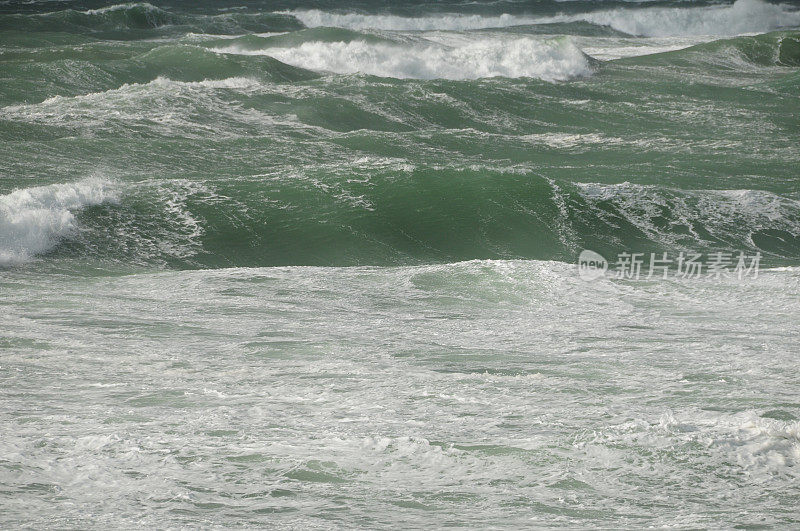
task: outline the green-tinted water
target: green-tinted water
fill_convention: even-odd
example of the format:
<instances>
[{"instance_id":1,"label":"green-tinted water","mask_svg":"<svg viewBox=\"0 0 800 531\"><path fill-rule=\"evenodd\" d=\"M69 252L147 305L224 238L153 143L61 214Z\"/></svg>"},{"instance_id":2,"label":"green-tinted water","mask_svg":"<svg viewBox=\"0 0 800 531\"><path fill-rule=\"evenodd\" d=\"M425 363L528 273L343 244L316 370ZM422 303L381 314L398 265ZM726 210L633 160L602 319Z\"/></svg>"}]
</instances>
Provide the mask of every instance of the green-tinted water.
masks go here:
<instances>
[{"instance_id":1,"label":"green-tinted water","mask_svg":"<svg viewBox=\"0 0 800 531\"><path fill-rule=\"evenodd\" d=\"M797 527L800 404L796 398L800 235L800 6L765 2L611 1L392 2L375 0L175 1L113 5L98 1L11 2L0 1L0 527L493 527ZM762 254L760 275L715 277L581 280L574 262L585 247L614 260L621 252Z\"/></svg>"}]
</instances>

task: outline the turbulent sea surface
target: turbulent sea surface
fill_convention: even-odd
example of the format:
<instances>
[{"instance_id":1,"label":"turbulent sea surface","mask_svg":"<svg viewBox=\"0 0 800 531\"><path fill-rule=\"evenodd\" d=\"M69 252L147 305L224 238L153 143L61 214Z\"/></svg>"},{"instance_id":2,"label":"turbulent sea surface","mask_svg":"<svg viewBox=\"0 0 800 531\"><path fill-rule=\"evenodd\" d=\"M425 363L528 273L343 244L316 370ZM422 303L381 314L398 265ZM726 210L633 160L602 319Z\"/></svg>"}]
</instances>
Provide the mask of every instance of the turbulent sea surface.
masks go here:
<instances>
[{"instance_id":1,"label":"turbulent sea surface","mask_svg":"<svg viewBox=\"0 0 800 531\"><path fill-rule=\"evenodd\" d=\"M495 527L799 527L800 482L800 3L577 0L395 2L386 0L172 1L145 3L0 0L0 527L83 528L178 527ZM580 279L575 261L584 248L614 259L620 252L762 254L758 278Z\"/></svg>"}]
</instances>

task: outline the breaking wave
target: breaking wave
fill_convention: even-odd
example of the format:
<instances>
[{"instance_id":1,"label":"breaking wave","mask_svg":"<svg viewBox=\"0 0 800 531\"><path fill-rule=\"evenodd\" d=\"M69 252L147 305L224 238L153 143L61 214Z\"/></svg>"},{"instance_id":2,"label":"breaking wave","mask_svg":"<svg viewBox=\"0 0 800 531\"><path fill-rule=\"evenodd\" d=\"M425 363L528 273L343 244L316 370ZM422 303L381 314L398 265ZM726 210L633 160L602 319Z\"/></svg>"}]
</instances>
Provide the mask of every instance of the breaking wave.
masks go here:
<instances>
[{"instance_id":1,"label":"breaking wave","mask_svg":"<svg viewBox=\"0 0 800 531\"><path fill-rule=\"evenodd\" d=\"M11 265L27 261L34 256L48 251L55 247L61 239L73 233L76 229L75 212L87 206L116 201L117 196L110 182L95 178L90 178L74 183L60 184L22 189L0 197L0 265Z\"/></svg>"},{"instance_id":2,"label":"breaking wave","mask_svg":"<svg viewBox=\"0 0 800 531\"><path fill-rule=\"evenodd\" d=\"M758 251L773 257L800 257L800 202L758 190L705 190L689 191L625 183L617 185L561 183L523 171L482 168L445 169L366 160L352 166L311 169L292 175L213 184L184 181L143 182L128 186L121 201L107 182L96 179L17 191L0 198L0 255L4 264L23 262L38 254L55 251L62 257L84 257L129 263L156 263L185 268L206 267L293 265L389 265L477 259L551 259L571 261L583 247L611 255L620 249L709 251L716 249Z\"/></svg>"},{"instance_id":3,"label":"breaking wave","mask_svg":"<svg viewBox=\"0 0 800 531\"><path fill-rule=\"evenodd\" d=\"M530 77L552 82L592 74L592 60L567 39L536 40L532 38L522 37L509 39L484 38L455 46L445 46L432 43L409 45L368 42L364 40L333 42L312 41L290 48L271 48L255 50L232 46L215 49L220 52L247 54L267 54L282 62L306 69L344 74L359 73L384 77L424 79L448 79L457 80L496 77Z\"/></svg>"}]
</instances>

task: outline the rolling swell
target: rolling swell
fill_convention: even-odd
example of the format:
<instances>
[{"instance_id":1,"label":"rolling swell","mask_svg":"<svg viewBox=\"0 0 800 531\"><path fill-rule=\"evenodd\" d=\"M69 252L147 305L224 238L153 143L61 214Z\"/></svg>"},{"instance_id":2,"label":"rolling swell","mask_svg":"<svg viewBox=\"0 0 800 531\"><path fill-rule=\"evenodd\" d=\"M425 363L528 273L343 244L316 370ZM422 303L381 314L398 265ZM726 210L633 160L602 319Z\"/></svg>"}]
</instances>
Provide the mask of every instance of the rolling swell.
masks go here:
<instances>
[{"instance_id":1,"label":"rolling swell","mask_svg":"<svg viewBox=\"0 0 800 531\"><path fill-rule=\"evenodd\" d=\"M749 36L741 36L704 43L679 50L658 54L620 59L616 62L631 64L667 64L679 66L707 66L721 65L728 69L736 65L734 61L762 67L779 66L795 67L800 66L800 31L777 31L764 34Z\"/></svg>"},{"instance_id":2,"label":"rolling swell","mask_svg":"<svg viewBox=\"0 0 800 531\"><path fill-rule=\"evenodd\" d=\"M128 184L88 181L53 189L22 190L0 197L0 204L24 221L12 226L12 233L2 235L15 246L3 250L6 264L44 252L55 257L165 265L184 268L236 266L306 265L388 265L501 258L556 259L571 261L580 249L589 248L611 255L623 248L650 252L713 249L760 251L773 259L800 257L800 202L770 193L750 190L682 190L625 183L618 185L560 183L516 168L439 168L389 160L361 160L350 166L309 168L292 175L267 175L235 182L199 182L176 180ZM75 200L32 201L29 197L55 197L66 192L69 199L82 190L84 195ZM37 234L33 246L24 247L29 234Z\"/></svg>"}]
</instances>

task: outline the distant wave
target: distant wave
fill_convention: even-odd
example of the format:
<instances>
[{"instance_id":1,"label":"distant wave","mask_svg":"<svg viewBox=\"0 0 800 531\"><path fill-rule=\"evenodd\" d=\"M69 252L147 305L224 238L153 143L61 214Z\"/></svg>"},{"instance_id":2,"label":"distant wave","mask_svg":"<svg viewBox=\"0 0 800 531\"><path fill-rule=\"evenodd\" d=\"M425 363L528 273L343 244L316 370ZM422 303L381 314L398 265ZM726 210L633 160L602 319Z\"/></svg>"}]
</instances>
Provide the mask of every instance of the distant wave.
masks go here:
<instances>
[{"instance_id":1,"label":"distant wave","mask_svg":"<svg viewBox=\"0 0 800 531\"><path fill-rule=\"evenodd\" d=\"M648 36L692 36L696 35L731 36L748 33L759 33L800 25L800 10L789 5L769 3L763 0L739 0L729 5L656 7L636 2L627 7L546 16L511 14L484 15L451 13L413 17L385 14L343 13L312 9L276 12L226 12L208 15L177 13L145 2L120 4L84 11L72 9L36 14L0 14L0 29L28 32L55 32L100 33L113 38L124 38L132 35L187 31L210 34L234 34L290 31L319 27L333 27L360 30L368 29L418 31L464 31L480 29L581 22L633 35Z\"/></svg>"},{"instance_id":2,"label":"distant wave","mask_svg":"<svg viewBox=\"0 0 800 531\"><path fill-rule=\"evenodd\" d=\"M156 31L164 32L176 28L178 33L189 31L216 34L240 34L248 32L288 31L302 29L302 25L297 19L290 15L269 12L263 13L244 13L232 12L210 15L178 13L143 2L112 5L102 8L83 11L68 9L44 13L24 14L0 14L0 29L24 32L34 32L99 33L114 38L124 38L139 34L147 34Z\"/></svg>"},{"instance_id":3,"label":"distant wave","mask_svg":"<svg viewBox=\"0 0 800 531\"><path fill-rule=\"evenodd\" d=\"M631 35L652 36L676 36L709 35L730 36L747 33L760 33L800 25L800 11L785 5L770 4L762 0L737 0L734 4L722 6L684 7L638 7L593 11L584 13L546 17L510 15L488 16L455 14L420 17L405 17L390 15L342 14L315 10L295 11L289 12L308 27L328 26L355 29L413 30L466 30L581 21L612 28Z\"/></svg>"}]
</instances>

